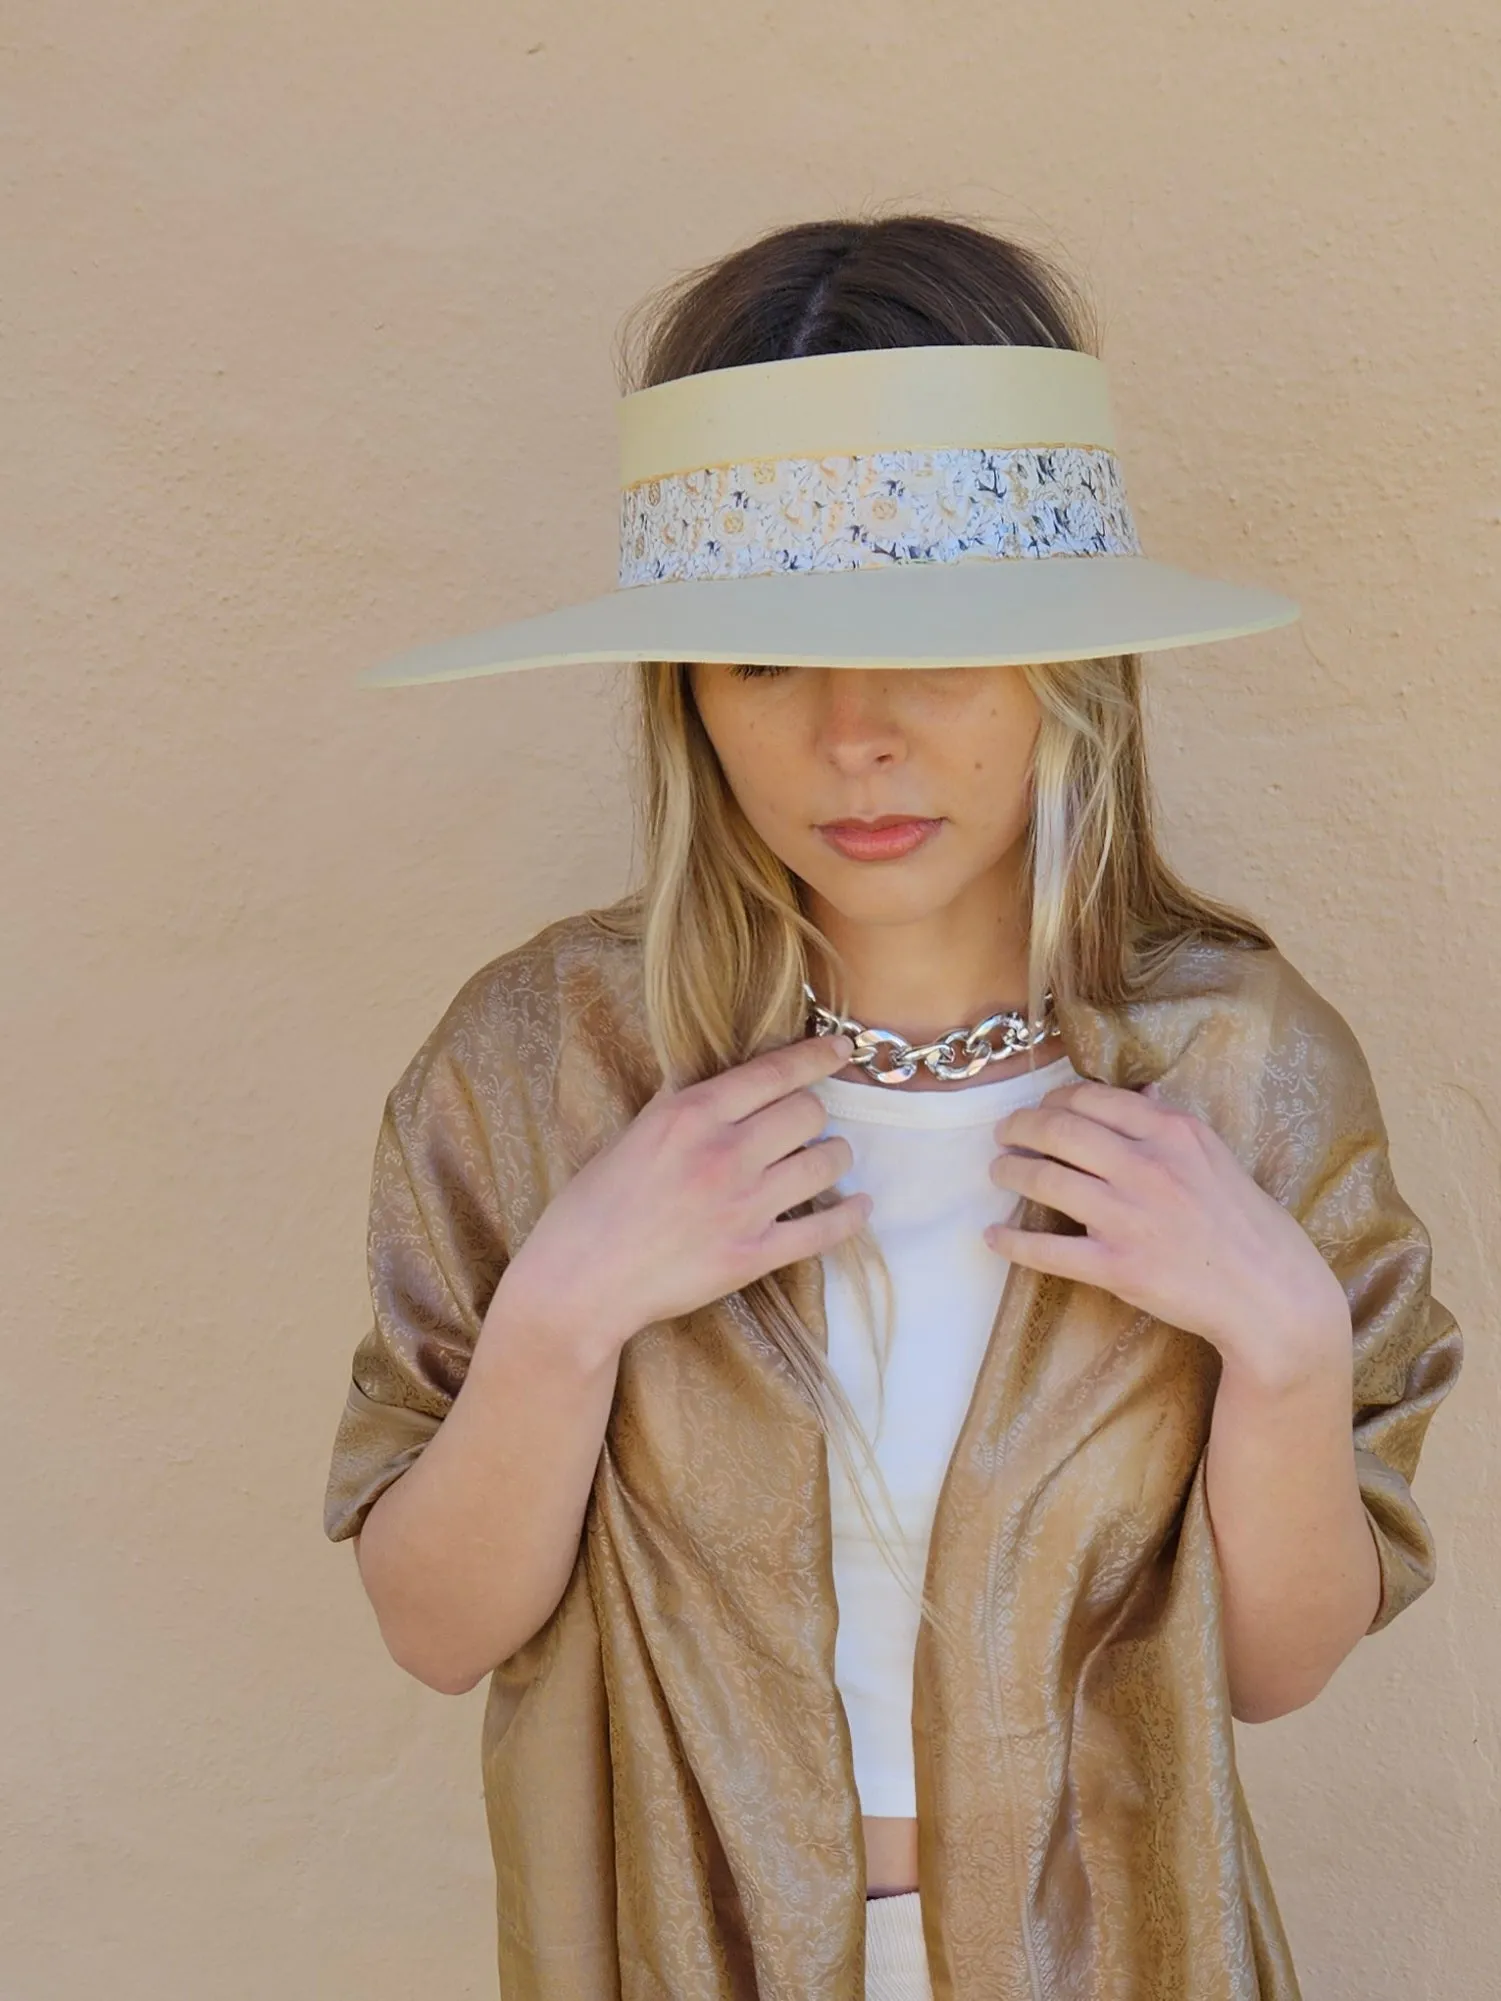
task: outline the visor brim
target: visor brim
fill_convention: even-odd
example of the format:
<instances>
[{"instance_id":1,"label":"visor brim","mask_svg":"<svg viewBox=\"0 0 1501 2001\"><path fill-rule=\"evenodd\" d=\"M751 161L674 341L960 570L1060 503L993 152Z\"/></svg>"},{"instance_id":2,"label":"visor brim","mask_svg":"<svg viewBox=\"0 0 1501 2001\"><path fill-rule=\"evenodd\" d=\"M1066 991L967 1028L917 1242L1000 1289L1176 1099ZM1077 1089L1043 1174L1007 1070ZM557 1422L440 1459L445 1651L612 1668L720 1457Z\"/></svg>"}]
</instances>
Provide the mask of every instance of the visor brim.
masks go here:
<instances>
[{"instance_id":1,"label":"visor brim","mask_svg":"<svg viewBox=\"0 0 1501 2001\"><path fill-rule=\"evenodd\" d=\"M1040 558L986 558L659 583L619 589L588 601L409 650L360 673L360 685L406 685L563 665L655 660L844 667L920 668L1041 663L1215 643L1273 629L1300 617L1296 602L1263 588L1207 579L1141 556L1051 556Z\"/></svg>"}]
</instances>

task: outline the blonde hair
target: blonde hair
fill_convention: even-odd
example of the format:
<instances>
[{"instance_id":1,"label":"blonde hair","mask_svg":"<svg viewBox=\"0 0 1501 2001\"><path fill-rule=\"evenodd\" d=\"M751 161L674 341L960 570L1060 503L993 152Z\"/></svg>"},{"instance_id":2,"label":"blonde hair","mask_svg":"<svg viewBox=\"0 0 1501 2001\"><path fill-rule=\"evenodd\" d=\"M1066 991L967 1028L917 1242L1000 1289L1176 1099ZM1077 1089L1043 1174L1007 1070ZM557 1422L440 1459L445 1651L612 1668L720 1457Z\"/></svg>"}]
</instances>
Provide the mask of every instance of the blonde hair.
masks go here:
<instances>
[{"instance_id":1,"label":"blonde hair","mask_svg":"<svg viewBox=\"0 0 1501 2001\"><path fill-rule=\"evenodd\" d=\"M687 662L640 663L634 678L638 804L643 824L643 879L606 920L641 944L647 1031L665 1082L679 1090L806 1034L809 965L829 969L833 988L819 999L842 1014L850 1012L842 958L803 907L799 882L740 812L693 700ZM1065 280L1034 253L970 225L929 214L805 224L772 233L677 283L660 299L643 361L625 371L622 387L638 387L704 369L846 348L961 340L1017 340L1093 350ZM1114 1006L1146 992L1167 960L1191 939L1270 948L1273 939L1247 916L1186 886L1158 850L1145 754L1140 657L1124 655L1021 667L1042 711L1030 773L1024 880L1029 951L1027 1015L1040 1024L1045 996ZM841 1463L876 1546L925 1619L954 1638L920 1581L912 1579L874 1513L849 1450L853 1439L900 1537L889 1489L847 1395L774 1271L744 1287L742 1297L804 1391ZM880 1412L892 1331L894 1289L873 1233L864 1225L830 1252L850 1279L876 1352ZM842 1194L830 1188L791 1214L833 1206ZM881 1329L872 1308L872 1278L882 1286Z\"/></svg>"}]
</instances>

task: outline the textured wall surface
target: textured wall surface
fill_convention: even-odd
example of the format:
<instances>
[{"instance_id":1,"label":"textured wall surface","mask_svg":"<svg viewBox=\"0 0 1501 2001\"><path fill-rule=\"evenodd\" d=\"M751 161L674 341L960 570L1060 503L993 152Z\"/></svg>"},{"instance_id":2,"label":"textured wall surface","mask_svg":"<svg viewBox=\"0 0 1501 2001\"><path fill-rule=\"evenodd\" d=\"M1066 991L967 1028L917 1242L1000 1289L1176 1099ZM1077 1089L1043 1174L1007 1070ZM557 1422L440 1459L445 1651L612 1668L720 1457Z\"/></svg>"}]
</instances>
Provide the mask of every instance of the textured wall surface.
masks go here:
<instances>
[{"instance_id":1,"label":"textured wall surface","mask_svg":"<svg viewBox=\"0 0 1501 2001\"><path fill-rule=\"evenodd\" d=\"M445 1700L386 1658L348 1551L321 1538L326 1458L367 1307L363 1238L371 1156L384 1095L464 977L508 944L626 884L630 818L614 670L568 670L411 690L354 690L360 666L410 645L609 587L614 556L613 333L648 287L773 225L826 212L935 205L1013 231L1068 260L1099 303L1128 487L1150 554L1294 595L1303 623L1238 645L1156 657L1151 676L1156 767L1174 859L1203 886L1248 903L1357 1030L1381 1086L1400 1184L1435 1235L1437 1289L1469 1337L1466 1377L1432 1429L1417 1489L1442 1545L1439 1582L1387 1632L1361 1645L1310 1709L1241 1734L1245 1776L1310 2001L1484 2001L1496 1991L1498 1609L1495 1398L1500 1212L1501 712L1498 25L1493 2L983 7L894 0L409 7L382 0L168 0L71 11L15 0L5 31L4 580L4 1351L8 1408L0 1867L5 2001L397 2001L494 1993L492 1883L477 1764L482 1690Z\"/></svg>"}]
</instances>

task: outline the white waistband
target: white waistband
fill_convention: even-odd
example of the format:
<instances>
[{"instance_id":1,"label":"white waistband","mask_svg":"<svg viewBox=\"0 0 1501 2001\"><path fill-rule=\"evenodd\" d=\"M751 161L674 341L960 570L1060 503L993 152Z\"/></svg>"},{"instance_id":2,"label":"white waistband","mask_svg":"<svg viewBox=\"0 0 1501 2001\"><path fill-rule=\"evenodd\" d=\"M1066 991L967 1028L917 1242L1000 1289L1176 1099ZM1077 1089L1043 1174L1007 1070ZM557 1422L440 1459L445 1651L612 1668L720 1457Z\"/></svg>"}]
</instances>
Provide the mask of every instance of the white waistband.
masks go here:
<instances>
[{"instance_id":1,"label":"white waistband","mask_svg":"<svg viewBox=\"0 0 1501 2001\"><path fill-rule=\"evenodd\" d=\"M920 1893L916 1891L866 1899L866 2001L928 2001L931 1991L922 1927Z\"/></svg>"}]
</instances>

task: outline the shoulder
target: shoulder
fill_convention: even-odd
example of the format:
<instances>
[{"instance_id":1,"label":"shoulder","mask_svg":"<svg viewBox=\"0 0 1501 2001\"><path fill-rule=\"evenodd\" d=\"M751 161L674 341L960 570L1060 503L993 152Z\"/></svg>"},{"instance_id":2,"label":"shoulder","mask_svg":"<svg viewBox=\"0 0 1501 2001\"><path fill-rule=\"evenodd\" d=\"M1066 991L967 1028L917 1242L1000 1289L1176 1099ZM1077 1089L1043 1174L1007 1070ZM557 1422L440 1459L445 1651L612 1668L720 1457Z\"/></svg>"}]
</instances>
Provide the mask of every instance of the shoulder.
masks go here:
<instances>
[{"instance_id":1,"label":"shoulder","mask_svg":"<svg viewBox=\"0 0 1501 2001\"><path fill-rule=\"evenodd\" d=\"M1343 1158L1386 1146L1388 1135L1370 1062L1350 1022L1330 998L1313 986L1306 976L1279 954L1266 1005L1266 1050L1260 1081L1260 1111L1264 1127L1283 1147L1311 1149L1318 1145Z\"/></svg>"},{"instance_id":2,"label":"shoulder","mask_svg":"<svg viewBox=\"0 0 1501 2001\"><path fill-rule=\"evenodd\" d=\"M1297 1101L1312 1109L1315 1104L1337 1117L1347 1117L1358 1107L1375 1112L1371 1072L1364 1050L1346 1015L1278 948L1245 953L1224 950L1227 1002L1253 1023L1263 1051L1259 1074L1265 1112L1284 1117Z\"/></svg>"},{"instance_id":3,"label":"shoulder","mask_svg":"<svg viewBox=\"0 0 1501 2001\"><path fill-rule=\"evenodd\" d=\"M524 939L484 962L458 987L434 1026L429 1041L460 1047L468 1038L497 1035L528 1038L553 1035L569 1016L601 999L628 978L632 956L629 941L611 930L605 922L617 906L589 909L549 921Z\"/></svg>"},{"instance_id":4,"label":"shoulder","mask_svg":"<svg viewBox=\"0 0 1501 2001\"><path fill-rule=\"evenodd\" d=\"M477 968L455 993L442 1019L451 1032L496 1027L511 1032L545 1032L618 985L629 957L629 946L600 922L601 912L590 909L555 919Z\"/></svg>"},{"instance_id":5,"label":"shoulder","mask_svg":"<svg viewBox=\"0 0 1501 2001\"><path fill-rule=\"evenodd\" d=\"M1336 1005L1277 947L1250 948L1200 940L1177 952L1139 1007L1178 1020L1184 1034L1217 1022L1234 1025L1244 1047L1251 1052L1260 1046L1268 1062L1296 1064L1329 1077L1365 1068L1365 1057L1350 1023Z\"/></svg>"},{"instance_id":6,"label":"shoulder","mask_svg":"<svg viewBox=\"0 0 1501 2001\"><path fill-rule=\"evenodd\" d=\"M1367 1059L1345 1015L1281 949L1192 940L1171 954L1136 1001L1081 1028L1081 1039L1093 1027L1102 1068L1094 1073L1129 1086L1157 1078L1168 1101L1196 1112L1216 1129L1249 1168L1264 1170L1296 1153L1306 1162L1386 1137Z\"/></svg>"},{"instance_id":7,"label":"shoulder","mask_svg":"<svg viewBox=\"0 0 1501 2001\"><path fill-rule=\"evenodd\" d=\"M1200 1065L1202 1090L1216 1108L1211 1120L1231 1142L1259 1182L1295 1213L1306 1214L1321 1190L1347 1185L1350 1174L1369 1178L1373 1188L1386 1185L1388 1132L1370 1063L1349 1020L1331 998L1279 949L1244 952L1216 947L1220 962L1211 980L1217 1023L1204 1036L1204 1053L1240 1049L1242 1062Z\"/></svg>"},{"instance_id":8,"label":"shoulder","mask_svg":"<svg viewBox=\"0 0 1501 2001\"><path fill-rule=\"evenodd\" d=\"M619 916L627 900L553 919L481 965L456 989L407 1065L391 1096L397 1107L440 1092L451 1098L465 1093L494 1120L515 1118L553 1100L560 1070L576 1068L581 1040L588 1047L591 1069L610 1069L615 1051L633 1048L639 953Z\"/></svg>"}]
</instances>

